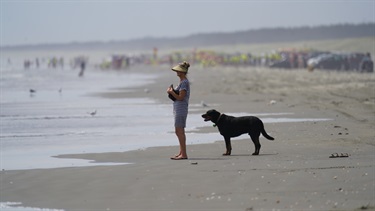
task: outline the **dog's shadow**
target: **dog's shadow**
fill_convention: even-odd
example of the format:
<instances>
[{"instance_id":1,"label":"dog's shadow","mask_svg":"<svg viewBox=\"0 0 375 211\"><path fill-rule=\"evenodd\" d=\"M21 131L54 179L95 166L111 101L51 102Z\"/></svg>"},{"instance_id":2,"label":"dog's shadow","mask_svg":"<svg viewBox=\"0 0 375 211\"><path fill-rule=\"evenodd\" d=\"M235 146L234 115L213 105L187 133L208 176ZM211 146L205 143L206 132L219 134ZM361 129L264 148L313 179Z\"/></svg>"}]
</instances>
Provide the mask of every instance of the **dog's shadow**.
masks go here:
<instances>
[{"instance_id":1,"label":"dog's shadow","mask_svg":"<svg viewBox=\"0 0 375 211\"><path fill-rule=\"evenodd\" d=\"M250 157L263 156L267 156L278 155L278 153L269 153L267 154L261 154L257 155L247 154L234 154L229 156L225 156L212 158L213 157L209 158L199 157L193 158L189 158L189 160L193 160L191 161L198 160L227 160L231 158L229 157Z\"/></svg>"},{"instance_id":2,"label":"dog's shadow","mask_svg":"<svg viewBox=\"0 0 375 211\"><path fill-rule=\"evenodd\" d=\"M265 154L254 155L250 154L233 154L227 157L236 156L240 156L247 157L245 156L249 157L252 156L250 157L263 156L267 156L278 155L278 153L269 153Z\"/></svg>"}]
</instances>

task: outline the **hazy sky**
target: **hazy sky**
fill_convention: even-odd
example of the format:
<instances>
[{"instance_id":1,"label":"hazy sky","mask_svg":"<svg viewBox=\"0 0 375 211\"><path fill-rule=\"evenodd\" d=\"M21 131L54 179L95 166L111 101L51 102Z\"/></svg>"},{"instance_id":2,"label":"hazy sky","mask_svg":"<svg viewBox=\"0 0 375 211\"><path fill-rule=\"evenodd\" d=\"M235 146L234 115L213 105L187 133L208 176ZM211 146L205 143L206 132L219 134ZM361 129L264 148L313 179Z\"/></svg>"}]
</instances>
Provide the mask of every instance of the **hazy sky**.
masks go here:
<instances>
[{"instance_id":1,"label":"hazy sky","mask_svg":"<svg viewBox=\"0 0 375 211\"><path fill-rule=\"evenodd\" d=\"M375 0L252 0L244 1L228 0L222 1L216 0L188 0L184 1L172 0L140 0L136 1L116 0L0 0L1 31L0 46L27 44L60 43L92 41L128 40L150 36L155 37L180 37L198 33L217 32L229 32L253 29L276 27L313 26L342 23L352 23L375 22Z\"/></svg>"}]
</instances>

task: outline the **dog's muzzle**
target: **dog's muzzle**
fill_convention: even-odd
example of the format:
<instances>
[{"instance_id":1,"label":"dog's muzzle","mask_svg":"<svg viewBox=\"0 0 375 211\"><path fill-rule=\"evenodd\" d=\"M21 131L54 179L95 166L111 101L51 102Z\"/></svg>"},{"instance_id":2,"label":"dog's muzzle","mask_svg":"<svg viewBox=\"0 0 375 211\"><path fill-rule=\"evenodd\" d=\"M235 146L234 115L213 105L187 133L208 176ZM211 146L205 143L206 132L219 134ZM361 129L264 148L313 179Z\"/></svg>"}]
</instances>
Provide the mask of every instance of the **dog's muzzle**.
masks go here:
<instances>
[{"instance_id":1,"label":"dog's muzzle","mask_svg":"<svg viewBox=\"0 0 375 211\"><path fill-rule=\"evenodd\" d=\"M211 119L211 117L206 114L204 114L203 113L202 118L204 118L204 121L210 121Z\"/></svg>"}]
</instances>

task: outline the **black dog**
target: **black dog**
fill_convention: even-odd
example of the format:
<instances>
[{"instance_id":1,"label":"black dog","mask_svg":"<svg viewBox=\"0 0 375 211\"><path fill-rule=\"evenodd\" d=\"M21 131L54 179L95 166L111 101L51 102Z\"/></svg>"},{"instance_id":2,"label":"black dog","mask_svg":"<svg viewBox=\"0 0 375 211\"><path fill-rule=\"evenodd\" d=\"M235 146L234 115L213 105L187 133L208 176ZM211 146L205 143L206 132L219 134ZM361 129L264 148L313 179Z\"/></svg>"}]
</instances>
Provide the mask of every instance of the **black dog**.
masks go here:
<instances>
[{"instance_id":1,"label":"black dog","mask_svg":"<svg viewBox=\"0 0 375 211\"><path fill-rule=\"evenodd\" d=\"M219 112L215 110L210 110L201 116L204 118L204 121L211 121L216 124L213 126L218 126L220 134L224 137L226 145L226 152L222 155L230 155L232 150L231 143L231 137L236 137L241 135L245 133L249 134L255 146L255 152L251 155L258 155L261 147L259 140L260 133L269 140L273 140L275 139L267 134L264 128L263 122L258 118L254 116L248 116L238 117L228 116Z\"/></svg>"}]
</instances>

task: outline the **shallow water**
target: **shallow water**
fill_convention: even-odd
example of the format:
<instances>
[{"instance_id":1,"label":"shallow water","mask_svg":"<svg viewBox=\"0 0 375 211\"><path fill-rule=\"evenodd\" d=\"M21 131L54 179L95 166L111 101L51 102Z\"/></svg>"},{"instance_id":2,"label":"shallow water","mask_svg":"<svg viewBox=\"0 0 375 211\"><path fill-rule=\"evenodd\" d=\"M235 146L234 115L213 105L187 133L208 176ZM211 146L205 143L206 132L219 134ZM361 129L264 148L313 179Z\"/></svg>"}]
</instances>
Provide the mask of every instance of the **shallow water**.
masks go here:
<instances>
[{"instance_id":1,"label":"shallow water","mask_svg":"<svg viewBox=\"0 0 375 211\"><path fill-rule=\"evenodd\" d=\"M19 205L22 205L22 203L18 202L0 202L0 210L3 211L62 211L64 210L56 209L39 208L27 207L23 207ZM13 207L15 206L19 206L20 207Z\"/></svg>"}]
</instances>

